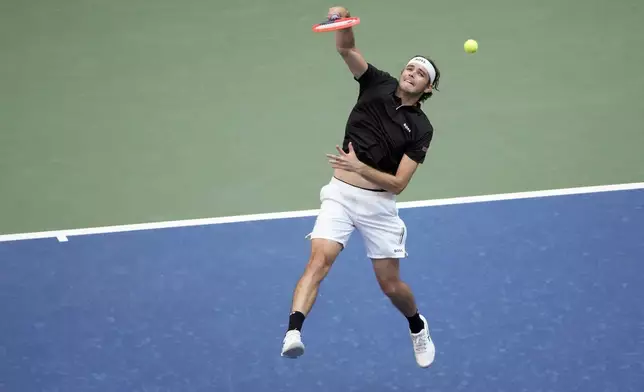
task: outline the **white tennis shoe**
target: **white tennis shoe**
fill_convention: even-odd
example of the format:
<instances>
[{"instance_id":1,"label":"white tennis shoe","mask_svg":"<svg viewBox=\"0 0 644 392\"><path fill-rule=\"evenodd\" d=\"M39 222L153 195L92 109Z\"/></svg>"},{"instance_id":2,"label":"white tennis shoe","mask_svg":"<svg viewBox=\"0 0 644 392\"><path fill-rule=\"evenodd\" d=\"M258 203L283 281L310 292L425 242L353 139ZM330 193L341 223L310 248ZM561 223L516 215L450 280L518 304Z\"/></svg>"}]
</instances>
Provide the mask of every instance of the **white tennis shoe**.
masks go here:
<instances>
[{"instance_id":1,"label":"white tennis shoe","mask_svg":"<svg viewBox=\"0 0 644 392\"><path fill-rule=\"evenodd\" d=\"M303 355L305 346L302 342L301 337L301 332L297 330L291 330L286 333L283 342L282 353L280 354L284 357L291 358L296 358Z\"/></svg>"},{"instance_id":2,"label":"white tennis shoe","mask_svg":"<svg viewBox=\"0 0 644 392\"><path fill-rule=\"evenodd\" d=\"M416 361L419 366L425 368L429 367L433 363L435 356L435 346L429 334L429 329L427 321L423 315L419 316L423 320L424 326L423 330L416 334L410 333Z\"/></svg>"}]
</instances>

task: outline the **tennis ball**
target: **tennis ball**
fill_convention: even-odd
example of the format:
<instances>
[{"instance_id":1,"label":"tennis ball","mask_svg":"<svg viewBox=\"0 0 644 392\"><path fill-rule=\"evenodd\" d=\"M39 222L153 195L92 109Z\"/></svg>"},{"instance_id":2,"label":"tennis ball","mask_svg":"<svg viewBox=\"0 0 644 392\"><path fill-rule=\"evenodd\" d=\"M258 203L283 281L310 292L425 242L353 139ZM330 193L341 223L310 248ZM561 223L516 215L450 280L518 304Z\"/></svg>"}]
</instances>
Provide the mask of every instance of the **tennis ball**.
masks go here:
<instances>
[{"instance_id":1,"label":"tennis ball","mask_svg":"<svg viewBox=\"0 0 644 392\"><path fill-rule=\"evenodd\" d=\"M465 42L464 46L464 50L468 53L474 53L476 52L478 48L478 44L475 40L471 39L469 39Z\"/></svg>"}]
</instances>

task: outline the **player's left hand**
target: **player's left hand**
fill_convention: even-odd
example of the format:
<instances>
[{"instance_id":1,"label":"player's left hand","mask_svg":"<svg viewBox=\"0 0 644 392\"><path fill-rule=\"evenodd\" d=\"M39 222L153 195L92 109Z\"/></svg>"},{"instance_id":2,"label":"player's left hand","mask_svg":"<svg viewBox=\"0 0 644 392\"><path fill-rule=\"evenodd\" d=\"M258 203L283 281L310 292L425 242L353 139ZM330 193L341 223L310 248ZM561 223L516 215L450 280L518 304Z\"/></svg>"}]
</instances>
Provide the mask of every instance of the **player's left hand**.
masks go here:
<instances>
[{"instance_id":1,"label":"player's left hand","mask_svg":"<svg viewBox=\"0 0 644 392\"><path fill-rule=\"evenodd\" d=\"M341 147L336 145L336 149L337 149L340 155L327 154L325 155L329 158L329 162L334 169L340 169L352 172L359 172L364 165L357 157L354 150L351 142L350 141L348 146L349 152L347 153L343 151Z\"/></svg>"}]
</instances>

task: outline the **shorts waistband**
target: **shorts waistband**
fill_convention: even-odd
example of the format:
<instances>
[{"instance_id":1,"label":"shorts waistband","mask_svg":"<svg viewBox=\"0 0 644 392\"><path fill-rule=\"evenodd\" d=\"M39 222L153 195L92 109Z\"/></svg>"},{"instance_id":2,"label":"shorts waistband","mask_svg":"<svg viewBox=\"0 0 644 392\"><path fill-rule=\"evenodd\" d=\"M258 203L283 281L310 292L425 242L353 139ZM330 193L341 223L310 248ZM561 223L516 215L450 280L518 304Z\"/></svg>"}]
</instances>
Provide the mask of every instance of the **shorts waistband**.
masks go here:
<instances>
[{"instance_id":1,"label":"shorts waistband","mask_svg":"<svg viewBox=\"0 0 644 392\"><path fill-rule=\"evenodd\" d=\"M339 182L346 185L350 186L354 188L370 192L378 193L387 192L385 189L372 189L360 187L346 182L337 178L338 177L333 176L331 181Z\"/></svg>"}]
</instances>

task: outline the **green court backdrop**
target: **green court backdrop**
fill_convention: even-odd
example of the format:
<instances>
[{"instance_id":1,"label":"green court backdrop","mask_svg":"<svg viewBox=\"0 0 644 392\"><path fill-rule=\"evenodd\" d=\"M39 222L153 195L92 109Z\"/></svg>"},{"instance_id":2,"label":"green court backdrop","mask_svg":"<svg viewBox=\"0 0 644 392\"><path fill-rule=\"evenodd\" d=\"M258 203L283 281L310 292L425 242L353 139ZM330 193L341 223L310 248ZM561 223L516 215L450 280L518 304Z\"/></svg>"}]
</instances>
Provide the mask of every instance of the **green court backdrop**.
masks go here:
<instances>
[{"instance_id":1,"label":"green court backdrop","mask_svg":"<svg viewBox=\"0 0 644 392\"><path fill-rule=\"evenodd\" d=\"M209 1L76 0L34 1L3 0L0 7L0 234L10 233L317 208L320 188L332 175L324 155L341 141L346 118L356 97L357 86L334 48L333 35L311 33L311 25L325 17L328 7L338 3L246 0L225 3ZM443 74L439 92L424 106L437 131L427 160L400 201L644 181L644 83L641 38L644 34L644 2L633 0L614 1L506 0L437 2L412 0L404 1L347 1L344 5L363 20L355 29L357 43L369 62L396 74L415 53L434 57ZM468 37L479 41L479 52L469 56L462 49Z\"/></svg>"}]
</instances>

